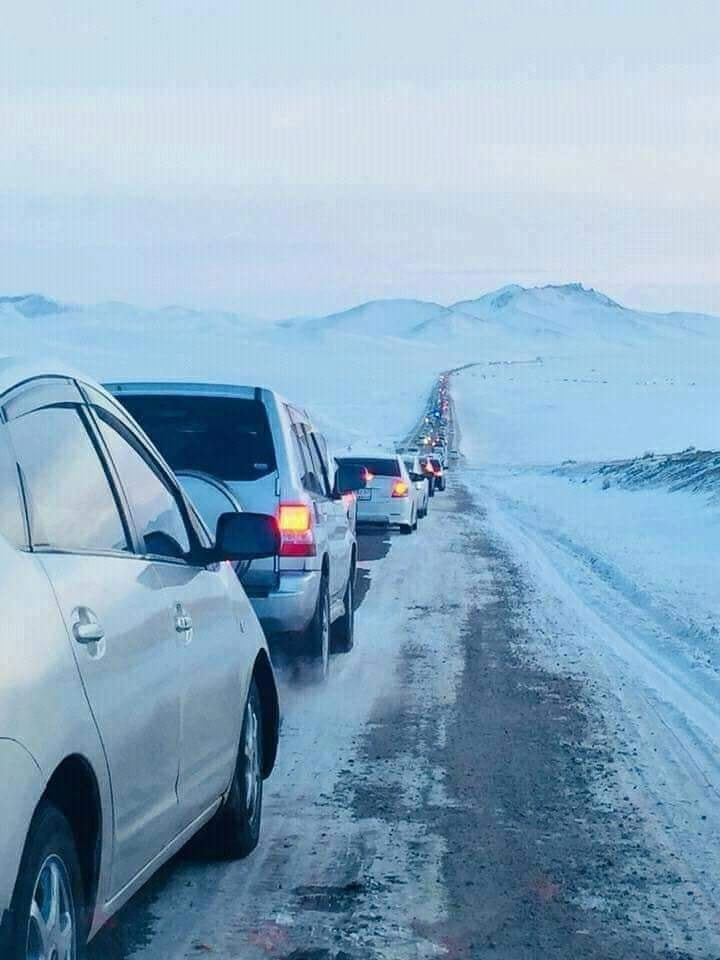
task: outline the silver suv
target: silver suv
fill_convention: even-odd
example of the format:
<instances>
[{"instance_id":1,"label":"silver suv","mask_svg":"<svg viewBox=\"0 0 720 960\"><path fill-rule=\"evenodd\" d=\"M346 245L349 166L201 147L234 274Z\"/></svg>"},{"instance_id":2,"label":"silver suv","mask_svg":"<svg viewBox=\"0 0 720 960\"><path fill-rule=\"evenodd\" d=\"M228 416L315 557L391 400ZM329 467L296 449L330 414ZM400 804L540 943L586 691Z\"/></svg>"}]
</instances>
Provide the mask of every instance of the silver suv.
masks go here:
<instances>
[{"instance_id":1,"label":"silver suv","mask_svg":"<svg viewBox=\"0 0 720 960\"><path fill-rule=\"evenodd\" d=\"M273 651L305 659L320 680L328 676L331 636L336 650L348 651L354 640L354 595L357 555L354 491L365 485L361 469L338 468L328 451L326 440L306 412L271 390L258 387L214 384L145 382L141 383L111 383L106 386L138 421L176 471L191 470L219 478L232 490L244 509L276 516L283 537L278 558L254 562L240 576L262 625L273 642Z\"/></svg>"},{"instance_id":2,"label":"silver suv","mask_svg":"<svg viewBox=\"0 0 720 960\"><path fill-rule=\"evenodd\" d=\"M261 627L229 563L271 554L280 547L275 519L240 513L223 514L213 543L166 464L122 408L99 387L64 371L2 360L0 370L0 742L0 958L77 960L87 939L167 860L203 827L206 846L221 856L244 856L257 845L260 827L263 780L273 769L278 740L279 708L274 676Z\"/></svg>"}]
</instances>

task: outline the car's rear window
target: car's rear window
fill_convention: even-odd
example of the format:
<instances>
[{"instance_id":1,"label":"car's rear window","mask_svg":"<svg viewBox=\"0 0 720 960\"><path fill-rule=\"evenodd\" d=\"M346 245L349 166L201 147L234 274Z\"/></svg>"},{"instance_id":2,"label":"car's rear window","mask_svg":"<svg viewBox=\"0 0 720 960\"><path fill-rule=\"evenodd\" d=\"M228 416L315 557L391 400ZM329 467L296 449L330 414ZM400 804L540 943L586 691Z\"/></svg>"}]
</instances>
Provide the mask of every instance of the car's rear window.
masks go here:
<instances>
[{"instance_id":1,"label":"car's rear window","mask_svg":"<svg viewBox=\"0 0 720 960\"><path fill-rule=\"evenodd\" d=\"M266 412L263 404L250 399L200 396L122 395L118 398L139 423L174 470L198 470L227 481L246 481L258 479L274 471L276 467L274 447Z\"/></svg>"},{"instance_id":2,"label":"car's rear window","mask_svg":"<svg viewBox=\"0 0 720 960\"><path fill-rule=\"evenodd\" d=\"M338 462L358 467L364 467L375 476L396 477L402 476L398 460L391 458L353 458L342 457Z\"/></svg>"}]
</instances>

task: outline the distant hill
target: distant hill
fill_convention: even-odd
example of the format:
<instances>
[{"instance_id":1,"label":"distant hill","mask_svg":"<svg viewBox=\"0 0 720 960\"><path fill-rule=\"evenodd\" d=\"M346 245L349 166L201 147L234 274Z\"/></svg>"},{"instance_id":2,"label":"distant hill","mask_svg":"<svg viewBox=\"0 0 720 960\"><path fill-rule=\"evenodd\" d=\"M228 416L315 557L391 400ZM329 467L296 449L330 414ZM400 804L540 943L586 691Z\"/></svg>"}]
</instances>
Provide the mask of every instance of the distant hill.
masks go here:
<instances>
[{"instance_id":1,"label":"distant hill","mask_svg":"<svg viewBox=\"0 0 720 960\"><path fill-rule=\"evenodd\" d=\"M452 312L449 308L433 302L409 299L387 299L368 302L338 313L290 322L292 326L317 332L326 332L335 331L375 336L407 337L412 336L417 327L423 323L449 317Z\"/></svg>"},{"instance_id":2,"label":"distant hill","mask_svg":"<svg viewBox=\"0 0 720 960\"><path fill-rule=\"evenodd\" d=\"M154 310L115 302L86 306L71 305L37 294L0 297L0 315L39 320L67 314L67 322L104 327L108 336L124 327L140 330L151 326L171 329L178 326L244 328L249 332L271 334L280 330L326 336L335 333L358 335L367 338L391 338L461 349L482 349L483 344L493 343L544 351L565 341L583 339L621 344L643 343L649 337L718 334L720 319L706 315L686 313L654 313L629 309L603 293L576 283L531 287L509 285L483 295L446 306L436 302L413 299L385 299L370 301L327 316L299 317L269 323L237 313L170 306Z\"/></svg>"},{"instance_id":3,"label":"distant hill","mask_svg":"<svg viewBox=\"0 0 720 960\"><path fill-rule=\"evenodd\" d=\"M14 296L0 296L0 311L10 310L29 318L64 313L71 309L70 306L37 294L27 294Z\"/></svg>"},{"instance_id":4,"label":"distant hill","mask_svg":"<svg viewBox=\"0 0 720 960\"><path fill-rule=\"evenodd\" d=\"M476 298L446 306L433 302L408 299L375 300L328 316L284 322L286 326L326 333L331 331L437 342L483 339L494 336L536 339L545 343L570 338L587 337L621 343L642 340L648 336L707 332L711 328L717 330L720 323L717 318L696 314L663 314L632 310L600 292L577 283L536 287L509 285Z\"/></svg>"}]
</instances>

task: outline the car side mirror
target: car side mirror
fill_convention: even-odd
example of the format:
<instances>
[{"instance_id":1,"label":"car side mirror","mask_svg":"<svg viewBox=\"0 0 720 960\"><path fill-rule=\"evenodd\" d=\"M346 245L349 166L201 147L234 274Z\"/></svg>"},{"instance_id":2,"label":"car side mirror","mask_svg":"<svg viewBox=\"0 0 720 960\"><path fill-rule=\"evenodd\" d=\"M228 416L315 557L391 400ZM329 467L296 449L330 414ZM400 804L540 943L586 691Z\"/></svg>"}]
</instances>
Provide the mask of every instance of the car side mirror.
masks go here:
<instances>
[{"instance_id":1,"label":"car side mirror","mask_svg":"<svg viewBox=\"0 0 720 960\"><path fill-rule=\"evenodd\" d=\"M411 472L409 475L412 482L418 482L422 481L426 479L425 475L421 473Z\"/></svg>"},{"instance_id":2,"label":"car side mirror","mask_svg":"<svg viewBox=\"0 0 720 960\"><path fill-rule=\"evenodd\" d=\"M212 552L215 560L244 561L276 556L279 552L281 541L280 531L276 518L271 515L243 512L222 513L218 519L214 550Z\"/></svg>"},{"instance_id":3,"label":"car side mirror","mask_svg":"<svg viewBox=\"0 0 720 960\"><path fill-rule=\"evenodd\" d=\"M341 463L337 467L334 486L334 496L338 498L365 488L367 484L368 470L362 465L345 464Z\"/></svg>"}]
</instances>

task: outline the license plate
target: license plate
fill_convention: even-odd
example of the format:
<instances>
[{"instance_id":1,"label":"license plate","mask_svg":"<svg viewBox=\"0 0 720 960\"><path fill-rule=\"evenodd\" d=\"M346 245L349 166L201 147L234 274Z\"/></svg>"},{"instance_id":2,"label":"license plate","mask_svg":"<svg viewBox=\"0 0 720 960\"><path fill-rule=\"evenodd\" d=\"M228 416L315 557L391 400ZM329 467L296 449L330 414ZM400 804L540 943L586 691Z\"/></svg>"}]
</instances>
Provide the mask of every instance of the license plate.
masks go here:
<instances>
[{"instance_id":1,"label":"license plate","mask_svg":"<svg viewBox=\"0 0 720 960\"><path fill-rule=\"evenodd\" d=\"M372 490L367 488L363 489L360 489L357 494L358 500L365 501L371 500L372 496Z\"/></svg>"}]
</instances>

